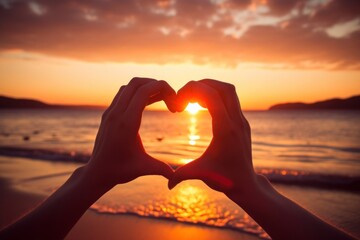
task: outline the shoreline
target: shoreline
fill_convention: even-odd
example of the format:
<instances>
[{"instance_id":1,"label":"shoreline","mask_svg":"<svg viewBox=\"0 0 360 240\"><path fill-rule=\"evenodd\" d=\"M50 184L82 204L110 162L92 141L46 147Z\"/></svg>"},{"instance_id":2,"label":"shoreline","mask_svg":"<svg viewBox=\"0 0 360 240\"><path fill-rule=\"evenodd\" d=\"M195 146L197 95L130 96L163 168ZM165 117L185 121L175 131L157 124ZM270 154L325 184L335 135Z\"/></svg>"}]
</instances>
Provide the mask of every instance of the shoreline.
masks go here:
<instances>
[{"instance_id":1,"label":"shoreline","mask_svg":"<svg viewBox=\"0 0 360 240\"><path fill-rule=\"evenodd\" d=\"M109 212L99 212L95 209L89 209L75 226L66 239L117 239L124 236L128 239L175 239L190 239L194 236L198 239L236 239L251 240L260 239L257 235L228 228L223 228L191 223L181 222L169 219L156 218L120 212L113 214ZM0 156L0 199L0 230L37 206L53 191L57 189L79 165L75 163L64 163L22 158ZM356 203L360 201L360 194L356 191L345 191L341 189L327 189L290 185L275 184L274 187L283 194L328 222L333 224L358 237L360 236L360 232L358 228L360 221L358 217L360 209ZM132 184L120 186L126 193L132 193L134 186L148 185L144 179ZM121 200L121 195L117 194L119 189L115 189L106 197ZM131 197L122 201L131 201ZM151 232L151 236L147 236L147 232ZM193 186L197 185L195 181ZM140 233L139 229L143 229Z\"/></svg>"},{"instance_id":2,"label":"shoreline","mask_svg":"<svg viewBox=\"0 0 360 240\"><path fill-rule=\"evenodd\" d=\"M149 218L126 214L119 214L97 213L96 211L89 209L85 213L69 233L65 239L71 240L74 239L119 239L120 236L123 239L137 240L144 239L175 239L194 239L203 240L207 239L212 240L216 240L220 239L227 240L237 239L242 240L259 240L257 236L228 229L221 229L213 227L170 221L159 219ZM43 202L47 196L28 192L12 188L10 181L4 178L0 178L0 190L2 197L0 200L0 212L2 213L0 219L0 230L14 222Z\"/></svg>"},{"instance_id":3,"label":"shoreline","mask_svg":"<svg viewBox=\"0 0 360 240\"><path fill-rule=\"evenodd\" d=\"M296 186L308 188L309 187L321 189L330 189L356 192L360 192L360 174L347 174L321 173L303 170L297 170L289 168L271 168L264 166L256 166L255 169L256 172L265 176L269 179L271 183L290 186ZM6 146L0 146L0 158L21 158L31 160L49 162L55 162L69 164L83 164L87 163L91 155L86 153L37 148L18 147ZM326 146L321 146L326 149L333 148L342 151L348 151L356 153L360 153L360 148L346 148ZM168 162L168 163L174 170L181 166L181 164L176 164ZM265 145L267 144L254 142L254 144Z\"/></svg>"}]
</instances>

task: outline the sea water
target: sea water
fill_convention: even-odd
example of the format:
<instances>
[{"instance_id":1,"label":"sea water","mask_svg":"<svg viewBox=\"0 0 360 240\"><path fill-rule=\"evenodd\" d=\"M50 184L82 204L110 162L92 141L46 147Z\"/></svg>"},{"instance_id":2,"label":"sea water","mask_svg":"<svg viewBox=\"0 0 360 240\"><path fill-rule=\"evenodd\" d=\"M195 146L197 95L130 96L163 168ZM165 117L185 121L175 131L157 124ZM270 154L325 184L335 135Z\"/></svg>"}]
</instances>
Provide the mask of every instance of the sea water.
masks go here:
<instances>
[{"instance_id":1,"label":"sea water","mask_svg":"<svg viewBox=\"0 0 360 240\"><path fill-rule=\"evenodd\" d=\"M259 111L245 113L252 129L253 162L257 171L267 176L275 185L278 190L322 217L359 236L360 194L360 111ZM102 114L102 110L0 110L0 155L43 160L37 169L25 171L19 177L18 186L35 191L52 192L66 179L73 169L89 159ZM166 188L167 181L161 177L151 176L140 178L130 183L117 186L93 205L92 209L100 213L123 214L134 214L140 216L232 229L255 234L263 238L268 238L265 232L244 212L222 194L212 190L200 181L194 180L183 182L171 191ZM173 113L158 111L144 111L140 134L146 151L151 155L170 164L174 168L185 164L200 156L205 150L212 138L211 118L207 111L193 115L186 113ZM26 161L15 160L11 163L7 157L2 164L26 165ZM0 173L1 176L6 175L5 171Z\"/></svg>"}]
</instances>

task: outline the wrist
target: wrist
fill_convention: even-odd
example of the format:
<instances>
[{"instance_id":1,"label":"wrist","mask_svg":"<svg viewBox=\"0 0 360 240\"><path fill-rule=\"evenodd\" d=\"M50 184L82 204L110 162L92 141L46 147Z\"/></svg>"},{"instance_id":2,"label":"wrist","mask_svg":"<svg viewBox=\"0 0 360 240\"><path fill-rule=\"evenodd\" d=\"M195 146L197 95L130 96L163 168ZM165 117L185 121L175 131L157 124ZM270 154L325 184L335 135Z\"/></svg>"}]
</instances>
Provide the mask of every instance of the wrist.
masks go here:
<instances>
[{"instance_id":1,"label":"wrist","mask_svg":"<svg viewBox=\"0 0 360 240\"><path fill-rule=\"evenodd\" d=\"M229 198L237 204L242 206L256 199L266 191L266 189L272 188L270 183L266 177L260 174L254 174L250 181L247 181L246 185L244 187L244 184L240 185L241 184L237 185L242 187L237 187L236 183L234 187L234 188L229 191L230 192L225 193L227 196Z\"/></svg>"},{"instance_id":2,"label":"wrist","mask_svg":"<svg viewBox=\"0 0 360 240\"><path fill-rule=\"evenodd\" d=\"M86 189L90 191L96 195L100 195L100 196L104 194L108 191L113 187L113 185L106 183L99 178L98 175L93 172L88 165L86 165L78 168L74 171L70 179L73 179L80 188Z\"/></svg>"}]
</instances>

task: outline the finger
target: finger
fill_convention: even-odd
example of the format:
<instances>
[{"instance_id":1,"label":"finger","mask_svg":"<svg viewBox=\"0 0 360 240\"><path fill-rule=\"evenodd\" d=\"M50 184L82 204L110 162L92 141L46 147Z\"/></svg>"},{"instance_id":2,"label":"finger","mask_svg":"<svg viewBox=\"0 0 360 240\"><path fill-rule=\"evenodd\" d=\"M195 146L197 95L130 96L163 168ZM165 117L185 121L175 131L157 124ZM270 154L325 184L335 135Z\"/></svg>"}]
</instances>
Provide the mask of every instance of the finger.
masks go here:
<instances>
[{"instance_id":1,"label":"finger","mask_svg":"<svg viewBox=\"0 0 360 240\"><path fill-rule=\"evenodd\" d=\"M117 94L116 94L108 108L105 110L103 114L105 115L114 108L114 107L118 101L121 95L124 91L124 90L126 87L126 85L122 85L124 86L121 86Z\"/></svg>"},{"instance_id":2,"label":"finger","mask_svg":"<svg viewBox=\"0 0 360 240\"><path fill-rule=\"evenodd\" d=\"M139 87L130 102L125 114L126 119L129 119L134 124L132 124L137 131L140 126L141 119L142 113L150 98L158 94L162 95L164 100L168 105L172 105L176 98L176 94L174 90L170 86L167 82L163 81L154 81Z\"/></svg>"},{"instance_id":3,"label":"finger","mask_svg":"<svg viewBox=\"0 0 360 240\"><path fill-rule=\"evenodd\" d=\"M225 192L233 187L233 182L225 176L220 174L216 171L209 169L202 161L202 165L199 164L199 160L196 160L186 165L181 167L174 172L173 176L168 183L168 187L170 190L174 187L181 182L186 180L197 179L201 180L211 188L217 191Z\"/></svg>"},{"instance_id":4,"label":"finger","mask_svg":"<svg viewBox=\"0 0 360 240\"><path fill-rule=\"evenodd\" d=\"M193 161L183 166L178 168L173 174L172 178L170 178L168 183L168 187L170 190L172 189L178 184L183 181L193 179L200 179L198 173L196 165L197 165L196 160Z\"/></svg>"},{"instance_id":5,"label":"finger","mask_svg":"<svg viewBox=\"0 0 360 240\"><path fill-rule=\"evenodd\" d=\"M108 108L104 111L103 115L103 119L106 119L106 116L111 112L115 105L118 100L123 92L126 86L126 85L122 86L121 86L118 92L115 96ZM103 124L103 120L102 119L102 123L99 128L98 133L95 140L94 146L96 146L98 145L103 133L103 128L104 128Z\"/></svg>"},{"instance_id":6,"label":"finger","mask_svg":"<svg viewBox=\"0 0 360 240\"><path fill-rule=\"evenodd\" d=\"M116 103L115 108L116 112L125 112L133 96L137 90L137 89L143 85L148 83L157 81L158 80L147 78L142 78L136 77L132 79L126 87L125 91L123 93Z\"/></svg>"},{"instance_id":7,"label":"finger","mask_svg":"<svg viewBox=\"0 0 360 240\"><path fill-rule=\"evenodd\" d=\"M232 188L234 184L233 183L230 179L225 176L220 174L216 171L206 170L202 170L199 174L200 179L211 188L217 191L224 192L226 192Z\"/></svg>"},{"instance_id":8,"label":"finger","mask_svg":"<svg viewBox=\"0 0 360 240\"><path fill-rule=\"evenodd\" d=\"M203 83L217 90L222 98L228 113L231 118L236 118L234 119L239 120L242 114L241 109L241 108L238 96L237 97L235 86L231 84L219 81L210 79L205 79L198 82Z\"/></svg>"},{"instance_id":9,"label":"finger","mask_svg":"<svg viewBox=\"0 0 360 240\"><path fill-rule=\"evenodd\" d=\"M230 117L236 121L240 122L243 130L244 129L249 135L250 127L250 126L248 122L241 109L241 106L240 101L236 93L236 89L235 89L234 85L216 80L208 79L198 81L212 87L218 91L225 104L228 113Z\"/></svg>"},{"instance_id":10,"label":"finger","mask_svg":"<svg viewBox=\"0 0 360 240\"><path fill-rule=\"evenodd\" d=\"M144 166L144 170L143 175L160 175L168 179L171 179L173 175L174 171L169 165L163 162L149 156L147 162Z\"/></svg>"},{"instance_id":11,"label":"finger","mask_svg":"<svg viewBox=\"0 0 360 240\"><path fill-rule=\"evenodd\" d=\"M170 99L164 103L166 104L169 111L173 113L175 113L177 111L176 102L176 97L172 97L174 98L170 101ZM160 93L153 96L151 96L147 103L147 106L152 104L156 102L158 102L164 100L164 96ZM175 95L175 90L174 93Z\"/></svg>"},{"instance_id":12,"label":"finger","mask_svg":"<svg viewBox=\"0 0 360 240\"><path fill-rule=\"evenodd\" d=\"M177 112L183 112L184 110L187 106L189 102L198 102L202 107L207 108L205 98L202 98L197 95L200 95L192 92L197 90L192 88L192 85L197 83L193 80L185 84L182 88L178 90L177 95L177 99L176 104L177 108Z\"/></svg>"},{"instance_id":13,"label":"finger","mask_svg":"<svg viewBox=\"0 0 360 240\"><path fill-rule=\"evenodd\" d=\"M225 126L230 120L230 119L223 101L219 93L213 88L205 84L195 81L191 81L178 91L177 97L177 101L180 106L182 106L186 103L190 101L195 101L202 102L202 104L206 106L213 120L213 129L218 130Z\"/></svg>"}]
</instances>

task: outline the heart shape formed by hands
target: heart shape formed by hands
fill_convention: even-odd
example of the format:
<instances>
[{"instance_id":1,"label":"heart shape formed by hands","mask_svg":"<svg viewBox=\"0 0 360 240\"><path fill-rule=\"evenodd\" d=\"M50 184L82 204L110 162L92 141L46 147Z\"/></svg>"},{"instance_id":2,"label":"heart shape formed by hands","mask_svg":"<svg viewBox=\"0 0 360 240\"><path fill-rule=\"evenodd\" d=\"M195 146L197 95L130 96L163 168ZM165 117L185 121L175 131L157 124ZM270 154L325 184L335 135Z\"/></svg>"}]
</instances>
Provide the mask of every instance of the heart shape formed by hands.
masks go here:
<instances>
[{"instance_id":1,"label":"heart shape formed by hands","mask_svg":"<svg viewBox=\"0 0 360 240\"><path fill-rule=\"evenodd\" d=\"M169 179L168 188L172 188L182 181L189 179L199 179L215 190L223 192L232 200L241 207L268 232L275 239L356 239L351 236L329 225L278 193L271 185L265 177L255 174L252 164L250 127L241 110L240 105L234 86L226 83L208 79L189 82L176 93L165 81L143 78L135 78L127 85L120 88L108 109L104 112L94 146L93 152L90 160L86 165L76 169L66 183L62 186L39 207L34 211L11 226L1 230L0 235L6 239L39 238L65 238L71 228L91 205L106 192L119 183L125 183L144 175L161 175ZM182 112L189 101L196 101L208 109L212 118L212 125L213 137L207 149L200 157L185 165L173 171L170 166L148 155L143 147L139 132L143 110L147 105L163 99L171 112ZM282 228L287 223L287 229ZM304 225L301 229L298 225ZM44 225L48 231L44 231Z\"/></svg>"},{"instance_id":2,"label":"heart shape formed by hands","mask_svg":"<svg viewBox=\"0 0 360 240\"><path fill-rule=\"evenodd\" d=\"M234 189L241 190L253 181L254 173L251 156L251 146L250 127L241 110L239 101L234 86L230 84L214 80L206 79L198 81L191 81L184 86L176 93L166 82L145 78L135 78L127 85L121 87L108 109L104 112L91 159L88 164L87 170L92 178L96 180L97 184L110 188L119 183L124 183L145 175L161 175L169 179L168 188L172 188L182 181L189 179L200 179L213 189L226 193ZM207 149L200 157L185 165L173 171L170 166L146 153L139 134L139 130L143 111L147 105L161 100L165 102L170 112L182 112L188 103L195 101L207 108L212 118L212 127L213 137Z\"/></svg>"}]
</instances>

